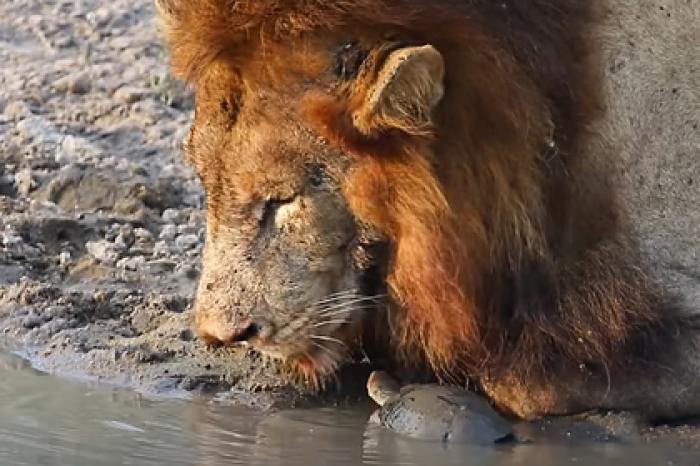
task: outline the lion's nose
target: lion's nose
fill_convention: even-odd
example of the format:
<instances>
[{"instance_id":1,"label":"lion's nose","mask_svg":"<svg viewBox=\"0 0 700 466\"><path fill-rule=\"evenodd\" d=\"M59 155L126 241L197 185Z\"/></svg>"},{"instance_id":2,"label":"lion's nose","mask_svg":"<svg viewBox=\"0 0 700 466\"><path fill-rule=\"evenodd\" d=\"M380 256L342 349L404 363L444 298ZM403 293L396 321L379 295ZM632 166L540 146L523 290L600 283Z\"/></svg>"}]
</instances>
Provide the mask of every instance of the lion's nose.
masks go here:
<instances>
[{"instance_id":1,"label":"lion's nose","mask_svg":"<svg viewBox=\"0 0 700 466\"><path fill-rule=\"evenodd\" d=\"M198 330L203 339L209 343L215 343L227 345L233 345L246 343L260 335L261 327L258 323L254 322L250 319L244 319L235 323L227 323L223 324L209 321L200 326Z\"/></svg>"}]
</instances>

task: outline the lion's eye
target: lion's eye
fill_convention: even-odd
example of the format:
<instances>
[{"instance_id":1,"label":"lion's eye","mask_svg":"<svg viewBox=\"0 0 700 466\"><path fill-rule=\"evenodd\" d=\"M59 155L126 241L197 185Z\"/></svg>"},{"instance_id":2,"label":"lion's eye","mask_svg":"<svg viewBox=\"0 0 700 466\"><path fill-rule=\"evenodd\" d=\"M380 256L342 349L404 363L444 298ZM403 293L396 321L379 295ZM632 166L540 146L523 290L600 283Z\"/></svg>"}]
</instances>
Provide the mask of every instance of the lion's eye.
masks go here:
<instances>
[{"instance_id":1,"label":"lion's eye","mask_svg":"<svg viewBox=\"0 0 700 466\"><path fill-rule=\"evenodd\" d=\"M266 200L262 207L262 213L260 217L259 225L261 229L269 228L273 226L274 224L275 217L279 208L287 204L291 203L295 199L292 198L288 199L270 199Z\"/></svg>"}]
</instances>

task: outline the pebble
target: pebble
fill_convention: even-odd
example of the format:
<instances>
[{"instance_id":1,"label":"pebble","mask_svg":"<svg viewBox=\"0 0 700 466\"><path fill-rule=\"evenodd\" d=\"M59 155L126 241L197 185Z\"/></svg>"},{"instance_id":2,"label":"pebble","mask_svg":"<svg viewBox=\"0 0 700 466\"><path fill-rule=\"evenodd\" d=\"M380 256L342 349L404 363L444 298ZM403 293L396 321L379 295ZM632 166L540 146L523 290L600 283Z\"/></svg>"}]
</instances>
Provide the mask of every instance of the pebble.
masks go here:
<instances>
[{"instance_id":1,"label":"pebble","mask_svg":"<svg viewBox=\"0 0 700 466\"><path fill-rule=\"evenodd\" d=\"M6 228L0 235L1 243L7 248L21 244L24 242L22 238L14 229L10 228Z\"/></svg>"},{"instance_id":2,"label":"pebble","mask_svg":"<svg viewBox=\"0 0 700 466\"><path fill-rule=\"evenodd\" d=\"M30 167L26 167L15 174L14 180L17 191L20 195L24 197L28 197L31 192L37 187L37 183L33 175L32 171Z\"/></svg>"},{"instance_id":3,"label":"pebble","mask_svg":"<svg viewBox=\"0 0 700 466\"><path fill-rule=\"evenodd\" d=\"M59 79L53 82L52 87L60 92L70 92L76 94L85 94L91 91L92 85L92 81L89 74L85 71L70 74Z\"/></svg>"},{"instance_id":4,"label":"pebble","mask_svg":"<svg viewBox=\"0 0 700 466\"><path fill-rule=\"evenodd\" d=\"M152 321L152 314L147 310L143 308L137 308L131 313L130 320L131 324L138 333L145 333L151 329Z\"/></svg>"},{"instance_id":5,"label":"pebble","mask_svg":"<svg viewBox=\"0 0 700 466\"><path fill-rule=\"evenodd\" d=\"M142 245L151 243L153 241L153 237L152 233L148 230L144 228L134 228L134 235L136 239L136 242Z\"/></svg>"},{"instance_id":6,"label":"pebble","mask_svg":"<svg viewBox=\"0 0 700 466\"><path fill-rule=\"evenodd\" d=\"M137 102L141 100L150 93L147 89L130 86L123 86L116 90L113 96L115 99L128 104L132 104Z\"/></svg>"},{"instance_id":7,"label":"pebble","mask_svg":"<svg viewBox=\"0 0 700 466\"><path fill-rule=\"evenodd\" d=\"M32 313L23 319L22 326L27 329L32 329L38 327L47 320L45 317L37 314Z\"/></svg>"},{"instance_id":8,"label":"pebble","mask_svg":"<svg viewBox=\"0 0 700 466\"><path fill-rule=\"evenodd\" d=\"M16 255L31 258L38 257L42 252L40 248L26 243L22 237L11 227L7 227L0 235L0 241L6 251Z\"/></svg>"},{"instance_id":9,"label":"pebble","mask_svg":"<svg viewBox=\"0 0 700 466\"><path fill-rule=\"evenodd\" d=\"M146 261L145 257L141 256L135 256L133 257L128 257L120 259L117 263L117 267L123 269L131 271L138 271L142 269L146 265Z\"/></svg>"},{"instance_id":10,"label":"pebble","mask_svg":"<svg viewBox=\"0 0 700 466\"><path fill-rule=\"evenodd\" d=\"M163 211L161 218L166 223L170 223L174 224L181 223L183 218L183 215L181 211L176 209L168 208Z\"/></svg>"},{"instance_id":11,"label":"pebble","mask_svg":"<svg viewBox=\"0 0 700 466\"><path fill-rule=\"evenodd\" d=\"M14 121L18 121L30 117L32 113L28 104L21 100L11 102L5 106L4 114L9 120Z\"/></svg>"},{"instance_id":12,"label":"pebble","mask_svg":"<svg viewBox=\"0 0 700 466\"><path fill-rule=\"evenodd\" d=\"M60 253L59 258L59 265L62 267L66 267L70 264L72 259L71 254L69 251L64 251Z\"/></svg>"},{"instance_id":13,"label":"pebble","mask_svg":"<svg viewBox=\"0 0 700 466\"><path fill-rule=\"evenodd\" d=\"M86 18L90 24L96 27L100 28L105 26L112 20L113 16L112 12L105 8L98 8L97 10L86 13Z\"/></svg>"},{"instance_id":14,"label":"pebble","mask_svg":"<svg viewBox=\"0 0 700 466\"><path fill-rule=\"evenodd\" d=\"M172 252L172 249L167 241L159 241L155 243L153 250L153 257L165 257L170 256Z\"/></svg>"},{"instance_id":15,"label":"pebble","mask_svg":"<svg viewBox=\"0 0 700 466\"><path fill-rule=\"evenodd\" d=\"M62 165L79 162L89 158L96 158L103 152L84 138L78 137L72 135L68 135L63 138L55 156L55 161Z\"/></svg>"},{"instance_id":16,"label":"pebble","mask_svg":"<svg viewBox=\"0 0 700 466\"><path fill-rule=\"evenodd\" d=\"M184 224L177 226L178 234L179 235L197 234L200 228L195 225L185 224Z\"/></svg>"},{"instance_id":17,"label":"pebble","mask_svg":"<svg viewBox=\"0 0 700 466\"><path fill-rule=\"evenodd\" d=\"M107 265L115 265L120 258L123 251L114 243L102 240L103 241L86 242L86 249L91 256L100 262Z\"/></svg>"},{"instance_id":18,"label":"pebble","mask_svg":"<svg viewBox=\"0 0 700 466\"><path fill-rule=\"evenodd\" d=\"M169 273L173 272L177 264L173 260L165 259L158 259L156 260L152 260L147 263L149 273L156 275L162 273Z\"/></svg>"},{"instance_id":19,"label":"pebble","mask_svg":"<svg viewBox=\"0 0 700 466\"><path fill-rule=\"evenodd\" d=\"M17 124L16 127L21 137L27 142L33 142L39 144L57 144L63 139L63 135L57 132L55 128L48 121L41 117L34 116L24 119Z\"/></svg>"},{"instance_id":20,"label":"pebble","mask_svg":"<svg viewBox=\"0 0 700 466\"><path fill-rule=\"evenodd\" d=\"M119 233L114 241L115 245L126 250L130 248L135 243L136 239L134 232L134 228L128 224L121 227Z\"/></svg>"},{"instance_id":21,"label":"pebble","mask_svg":"<svg viewBox=\"0 0 700 466\"><path fill-rule=\"evenodd\" d=\"M192 249L197 246L200 242L198 235L190 234L188 235L182 235L177 237L175 241L175 246L178 251L183 252Z\"/></svg>"},{"instance_id":22,"label":"pebble","mask_svg":"<svg viewBox=\"0 0 700 466\"><path fill-rule=\"evenodd\" d=\"M163 226L160 233L159 238L166 241L173 241L177 237L178 233L178 228L173 224L168 224Z\"/></svg>"},{"instance_id":23,"label":"pebble","mask_svg":"<svg viewBox=\"0 0 700 466\"><path fill-rule=\"evenodd\" d=\"M117 223L114 223L108 228L104 235L105 239L110 242L114 242L117 237L119 234L121 229L121 225Z\"/></svg>"},{"instance_id":24,"label":"pebble","mask_svg":"<svg viewBox=\"0 0 700 466\"><path fill-rule=\"evenodd\" d=\"M165 178L171 178L182 177L182 168L178 167L173 164L166 164L161 170L158 177Z\"/></svg>"}]
</instances>

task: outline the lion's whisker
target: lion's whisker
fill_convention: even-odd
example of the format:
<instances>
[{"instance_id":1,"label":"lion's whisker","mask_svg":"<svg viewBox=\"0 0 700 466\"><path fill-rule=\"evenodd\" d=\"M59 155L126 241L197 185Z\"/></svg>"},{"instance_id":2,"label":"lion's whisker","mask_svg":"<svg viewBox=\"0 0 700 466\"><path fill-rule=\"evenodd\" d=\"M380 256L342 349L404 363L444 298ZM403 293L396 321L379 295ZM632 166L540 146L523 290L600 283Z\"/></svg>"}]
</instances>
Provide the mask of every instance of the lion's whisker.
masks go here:
<instances>
[{"instance_id":1,"label":"lion's whisker","mask_svg":"<svg viewBox=\"0 0 700 466\"><path fill-rule=\"evenodd\" d=\"M335 350L310 339L310 343L320 351L325 353L331 357L333 361L333 366L337 366L340 361L346 358L346 356ZM307 355L310 359L312 357Z\"/></svg>"},{"instance_id":2,"label":"lion's whisker","mask_svg":"<svg viewBox=\"0 0 700 466\"><path fill-rule=\"evenodd\" d=\"M355 295L357 295L358 291L357 289L352 289L330 294L323 298L315 302L314 305L318 305L323 304L327 302L337 301L341 299Z\"/></svg>"},{"instance_id":3,"label":"lion's whisker","mask_svg":"<svg viewBox=\"0 0 700 466\"><path fill-rule=\"evenodd\" d=\"M334 337L329 336L325 335L309 335L309 338L313 340L317 340L330 342L339 344L347 348L347 345L342 341Z\"/></svg>"},{"instance_id":4,"label":"lion's whisker","mask_svg":"<svg viewBox=\"0 0 700 466\"><path fill-rule=\"evenodd\" d=\"M348 323L348 321L343 319L336 319L334 320L320 321L312 325L308 326L308 328L317 328L326 325L343 324Z\"/></svg>"},{"instance_id":5,"label":"lion's whisker","mask_svg":"<svg viewBox=\"0 0 700 466\"><path fill-rule=\"evenodd\" d=\"M325 346L318 342L311 340L310 341L311 344L324 352L329 354L335 358L336 357L340 357L340 354L336 351L326 346Z\"/></svg>"},{"instance_id":6,"label":"lion's whisker","mask_svg":"<svg viewBox=\"0 0 700 466\"><path fill-rule=\"evenodd\" d=\"M340 298L340 297L330 300L324 300L318 301L312 304L312 306L326 307L325 305L335 306L339 306L354 302L361 301L377 301L386 297L387 295L383 294L381 295L359 296L355 293L344 296L345 297Z\"/></svg>"},{"instance_id":7,"label":"lion's whisker","mask_svg":"<svg viewBox=\"0 0 700 466\"><path fill-rule=\"evenodd\" d=\"M351 306L347 304L342 304L344 305L337 305L329 307L316 311L315 315L320 316L326 316L330 313L343 311L348 311Z\"/></svg>"},{"instance_id":8,"label":"lion's whisker","mask_svg":"<svg viewBox=\"0 0 700 466\"><path fill-rule=\"evenodd\" d=\"M375 307L374 305L364 304L366 305L353 306L349 306L346 308L327 311L317 314L321 317L331 317L340 315L347 314L358 311L367 309L371 309Z\"/></svg>"},{"instance_id":9,"label":"lion's whisker","mask_svg":"<svg viewBox=\"0 0 700 466\"><path fill-rule=\"evenodd\" d=\"M321 300L312 303L311 306L321 306L338 303L348 299L352 299L357 295L354 293Z\"/></svg>"},{"instance_id":10,"label":"lion's whisker","mask_svg":"<svg viewBox=\"0 0 700 466\"><path fill-rule=\"evenodd\" d=\"M342 307L349 306L359 303L368 302L376 303L380 298L377 296L367 296L365 297L360 297L338 303L322 308L321 311L332 310Z\"/></svg>"}]
</instances>

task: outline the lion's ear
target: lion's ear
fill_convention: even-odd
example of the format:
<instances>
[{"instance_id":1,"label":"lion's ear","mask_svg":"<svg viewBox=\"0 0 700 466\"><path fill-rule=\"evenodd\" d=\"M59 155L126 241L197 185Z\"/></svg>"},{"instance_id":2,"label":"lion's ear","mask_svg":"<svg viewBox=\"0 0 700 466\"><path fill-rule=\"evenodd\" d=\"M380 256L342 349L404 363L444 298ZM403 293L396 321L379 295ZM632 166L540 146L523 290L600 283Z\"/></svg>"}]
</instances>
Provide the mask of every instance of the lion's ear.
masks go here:
<instances>
[{"instance_id":1,"label":"lion's ear","mask_svg":"<svg viewBox=\"0 0 700 466\"><path fill-rule=\"evenodd\" d=\"M167 28L178 23L178 14L181 2L177 0L155 0L155 8L160 22Z\"/></svg>"},{"instance_id":2,"label":"lion's ear","mask_svg":"<svg viewBox=\"0 0 700 466\"><path fill-rule=\"evenodd\" d=\"M360 101L352 113L353 124L363 134L370 135L385 129L395 128L411 134L423 134L430 131L432 124L432 113L444 95L444 78L445 70L443 56L431 44L426 46L401 48L391 53L375 74L376 78L363 93Z\"/></svg>"}]
</instances>

